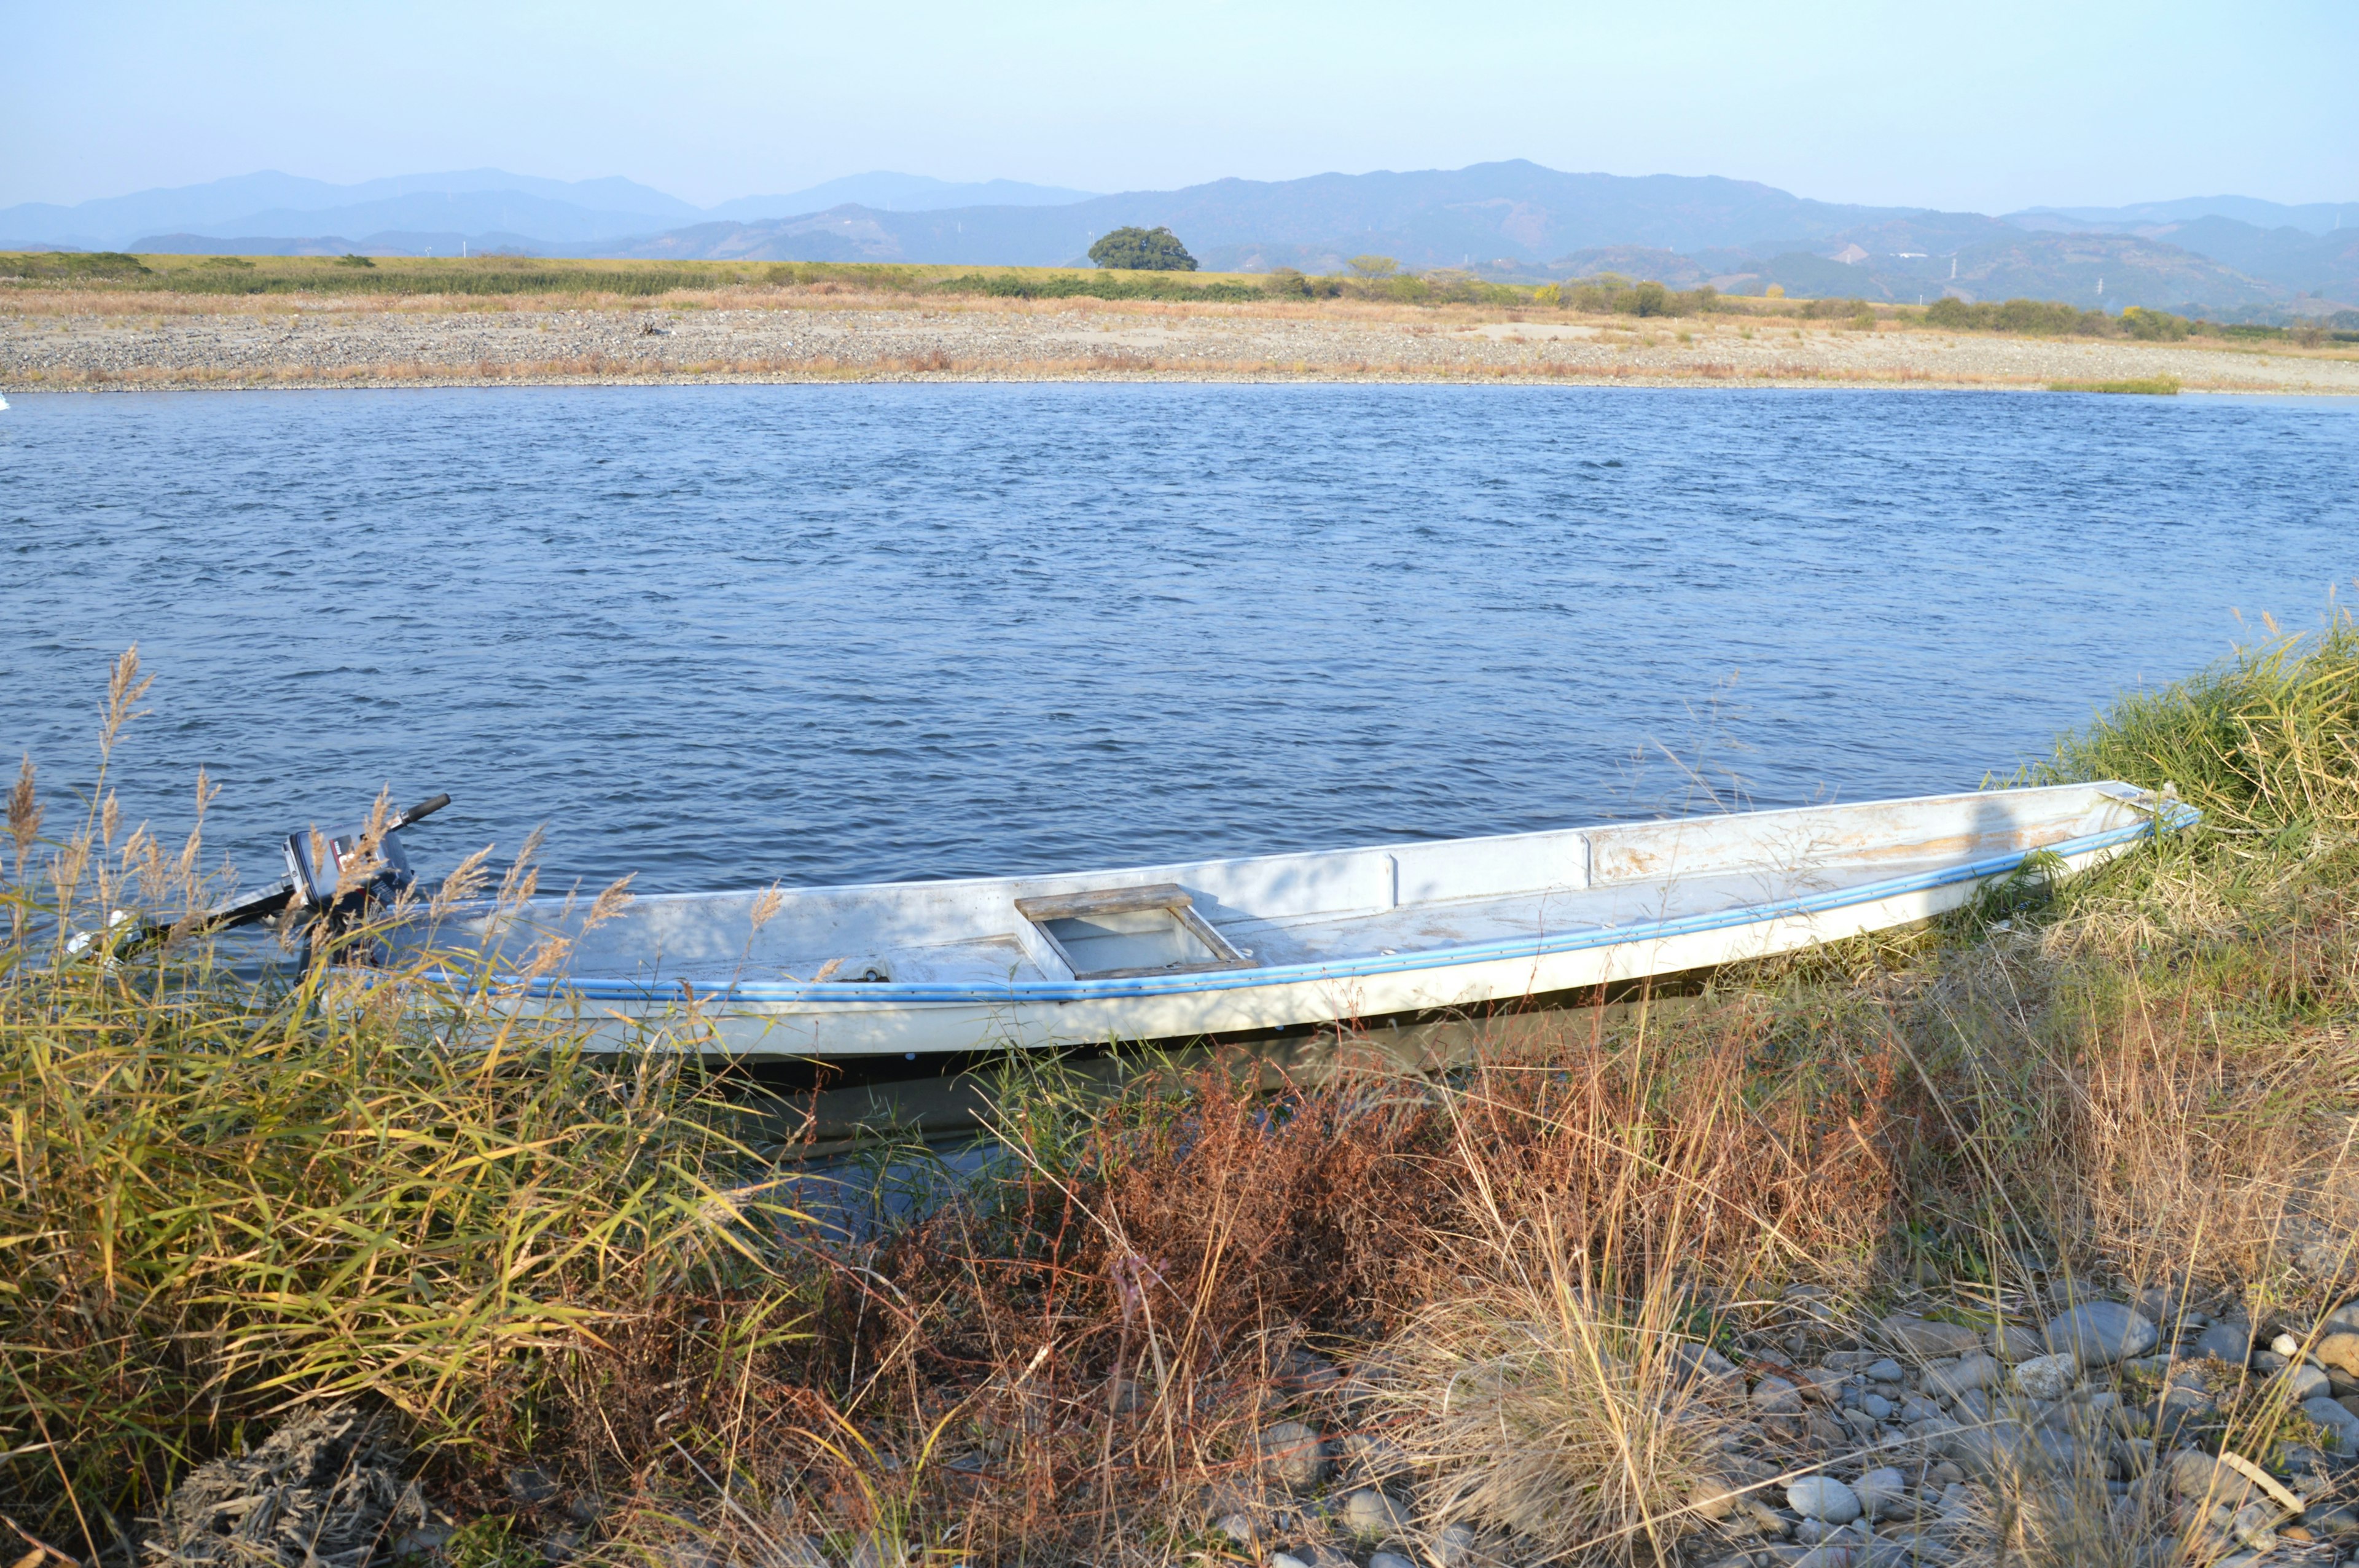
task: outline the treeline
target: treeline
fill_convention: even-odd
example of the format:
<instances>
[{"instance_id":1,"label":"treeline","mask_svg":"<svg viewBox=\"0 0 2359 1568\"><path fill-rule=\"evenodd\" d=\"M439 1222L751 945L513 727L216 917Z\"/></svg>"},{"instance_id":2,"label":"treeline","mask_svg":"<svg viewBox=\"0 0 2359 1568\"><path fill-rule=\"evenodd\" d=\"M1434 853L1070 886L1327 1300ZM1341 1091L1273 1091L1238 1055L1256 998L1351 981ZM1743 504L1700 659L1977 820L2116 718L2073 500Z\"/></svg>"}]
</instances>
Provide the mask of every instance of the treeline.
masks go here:
<instances>
[{"instance_id":1,"label":"treeline","mask_svg":"<svg viewBox=\"0 0 2359 1568\"><path fill-rule=\"evenodd\" d=\"M1222 281L1193 283L1182 281L1187 273L1061 273L1042 276L1022 271L990 275L972 274L935 281L928 287L941 292L980 295L995 297L1038 298L1088 297L1110 299L1201 300L1217 302L1241 302L1264 298L1267 291L1253 285Z\"/></svg>"},{"instance_id":2,"label":"treeline","mask_svg":"<svg viewBox=\"0 0 2359 1568\"><path fill-rule=\"evenodd\" d=\"M2291 327L2224 324L2137 306L2127 307L2116 316L2060 302L2017 297L2002 302L1971 302L1946 296L1924 308L1921 319L1927 326L1954 330L2018 333L2027 335L2125 337L2146 341L2181 341L2192 336L2289 341L2312 345L2325 341L2359 341L2359 332L2331 329L2320 323L2299 323Z\"/></svg>"}]
</instances>

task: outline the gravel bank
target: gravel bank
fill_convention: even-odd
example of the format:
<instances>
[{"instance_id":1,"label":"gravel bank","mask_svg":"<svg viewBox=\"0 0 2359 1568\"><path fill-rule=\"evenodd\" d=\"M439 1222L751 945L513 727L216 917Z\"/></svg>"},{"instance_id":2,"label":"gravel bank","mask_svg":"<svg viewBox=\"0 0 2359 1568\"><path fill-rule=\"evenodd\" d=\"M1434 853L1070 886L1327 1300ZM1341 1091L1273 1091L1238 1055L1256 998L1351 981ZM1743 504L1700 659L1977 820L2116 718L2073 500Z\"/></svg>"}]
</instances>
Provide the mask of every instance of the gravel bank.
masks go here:
<instances>
[{"instance_id":1,"label":"gravel bank","mask_svg":"<svg viewBox=\"0 0 2359 1568\"><path fill-rule=\"evenodd\" d=\"M0 316L0 389L103 389L880 380L1455 380L1690 384L1851 384L1999 388L2171 376L2195 390L2359 394L2359 354L2267 346L2031 340L1889 329L1872 333L1728 318L1655 323L1326 314L1311 308L1130 307L1093 301L907 306L436 309L347 307L310 301L115 313L24 310Z\"/></svg>"}]
</instances>

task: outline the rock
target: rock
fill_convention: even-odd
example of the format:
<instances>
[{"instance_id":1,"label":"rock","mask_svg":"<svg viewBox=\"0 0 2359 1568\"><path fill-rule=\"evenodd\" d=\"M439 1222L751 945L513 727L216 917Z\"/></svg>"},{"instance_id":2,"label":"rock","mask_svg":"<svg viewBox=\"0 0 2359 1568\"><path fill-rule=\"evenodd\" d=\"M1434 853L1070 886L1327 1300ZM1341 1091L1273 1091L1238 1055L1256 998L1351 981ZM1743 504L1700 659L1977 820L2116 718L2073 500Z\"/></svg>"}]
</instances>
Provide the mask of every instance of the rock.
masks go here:
<instances>
[{"instance_id":1,"label":"rock","mask_svg":"<svg viewBox=\"0 0 2359 1568\"><path fill-rule=\"evenodd\" d=\"M2158 1420L2181 1422L2206 1418L2216 1411L2216 1402L2204 1379L2191 1368L2181 1368L2171 1373L2157 1400L2155 1411Z\"/></svg>"},{"instance_id":2,"label":"rock","mask_svg":"<svg viewBox=\"0 0 2359 1568\"><path fill-rule=\"evenodd\" d=\"M1372 1555L1369 1560L1368 1568L1417 1568L1417 1564L1408 1558L1394 1552L1379 1551Z\"/></svg>"},{"instance_id":3,"label":"rock","mask_svg":"<svg viewBox=\"0 0 2359 1568\"><path fill-rule=\"evenodd\" d=\"M1374 1487L1353 1491L1344 1500L1341 1517L1344 1528L1353 1536L1367 1541L1405 1539L1413 1525L1408 1510L1397 1501Z\"/></svg>"},{"instance_id":4,"label":"rock","mask_svg":"<svg viewBox=\"0 0 2359 1568\"><path fill-rule=\"evenodd\" d=\"M2270 1341L2269 1349L2290 1361L2300 1358L2303 1354L2300 1342L2288 1333L2280 1333Z\"/></svg>"},{"instance_id":5,"label":"rock","mask_svg":"<svg viewBox=\"0 0 2359 1568\"><path fill-rule=\"evenodd\" d=\"M1744 1499L1745 1482L1733 1476L1707 1475L1698 1478L1690 1489L1690 1505L1696 1516L1708 1520L1725 1519L1736 1511Z\"/></svg>"},{"instance_id":6,"label":"rock","mask_svg":"<svg viewBox=\"0 0 2359 1568\"><path fill-rule=\"evenodd\" d=\"M2036 1329L2001 1324L1993 1325L1985 1337L1989 1353L2003 1362L2014 1363L2044 1354L2048 1348Z\"/></svg>"},{"instance_id":7,"label":"rock","mask_svg":"<svg viewBox=\"0 0 2359 1568\"><path fill-rule=\"evenodd\" d=\"M1708 1345L1689 1342L1677 1345L1671 1353L1679 1372L1678 1379L1681 1386L1698 1382L1710 1386L1725 1387L1741 1393L1743 1385L1741 1369Z\"/></svg>"},{"instance_id":8,"label":"rock","mask_svg":"<svg viewBox=\"0 0 2359 1568\"><path fill-rule=\"evenodd\" d=\"M2359 1376L2359 1331L2339 1328L2322 1336L2311 1352L2314 1358L2324 1367L2349 1375Z\"/></svg>"},{"instance_id":9,"label":"rock","mask_svg":"<svg viewBox=\"0 0 2359 1568\"><path fill-rule=\"evenodd\" d=\"M1975 1331L1961 1325L1897 1315L1884 1319L1879 1325L1886 1340L1905 1353L1922 1357L1961 1356L1982 1347L1982 1336Z\"/></svg>"},{"instance_id":10,"label":"rock","mask_svg":"<svg viewBox=\"0 0 2359 1568\"><path fill-rule=\"evenodd\" d=\"M1433 1540L1432 1555L1438 1558L1441 1568L1463 1568L1473 1561L1477 1539L1472 1528L1463 1524L1453 1524L1444 1528Z\"/></svg>"},{"instance_id":11,"label":"rock","mask_svg":"<svg viewBox=\"0 0 2359 1568\"><path fill-rule=\"evenodd\" d=\"M2299 1402L2315 1399L2331 1399L2331 1385L2329 1378L2323 1370L2305 1363L2298 1363L2289 1367L2284 1375L2293 1398Z\"/></svg>"},{"instance_id":12,"label":"rock","mask_svg":"<svg viewBox=\"0 0 2359 1568\"><path fill-rule=\"evenodd\" d=\"M2314 1241L2300 1248L2296 1254L2293 1263L2298 1271L2314 1280L2330 1282L2350 1273L2352 1260L2349 1247L2323 1241Z\"/></svg>"},{"instance_id":13,"label":"rock","mask_svg":"<svg viewBox=\"0 0 2359 1568\"><path fill-rule=\"evenodd\" d=\"M2251 1325L2241 1321L2221 1321L2211 1324L2196 1339L2194 1352L2197 1356L2215 1358L2241 1368L2250 1362L2253 1347Z\"/></svg>"},{"instance_id":14,"label":"rock","mask_svg":"<svg viewBox=\"0 0 2359 1568\"><path fill-rule=\"evenodd\" d=\"M1965 1356L1954 1362L1939 1363L1927 1368L1922 1380L1925 1390L1940 1400L1953 1400L1962 1393L1990 1388L1999 1383L2005 1374L2000 1363L1989 1356L1977 1353Z\"/></svg>"},{"instance_id":15,"label":"rock","mask_svg":"<svg viewBox=\"0 0 2359 1568\"><path fill-rule=\"evenodd\" d=\"M1959 1427L1942 1436L1942 1451L1967 1470L1984 1476L2008 1475L2020 1468L2026 1456L2038 1446L2031 1432L2015 1421L2000 1420L1975 1426Z\"/></svg>"},{"instance_id":16,"label":"rock","mask_svg":"<svg viewBox=\"0 0 2359 1568\"><path fill-rule=\"evenodd\" d=\"M1905 1379L1906 1369L1897 1362L1887 1357L1873 1362L1864 1369L1864 1375L1873 1383L1899 1384Z\"/></svg>"},{"instance_id":17,"label":"rock","mask_svg":"<svg viewBox=\"0 0 2359 1568\"><path fill-rule=\"evenodd\" d=\"M1796 1384L1781 1377L1765 1376L1756 1384L1751 1396L1753 1405L1767 1414L1798 1414L1803 1410L1803 1401Z\"/></svg>"},{"instance_id":18,"label":"rock","mask_svg":"<svg viewBox=\"0 0 2359 1568\"><path fill-rule=\"evenodd\" d=\"M1804 1429L1812 1439L1829 1449L1841 1449L1847 1445L1848 1433L1840 1422L1821 1412L1812 1411L1803 1419Z\"/></svg>"},{"instance_id":19,"label":"rock","mask_svg":"<svg viewBox=\"0 0 2359 1568\"><path fill-rule=\"evenodd\" d=\"M2324 1398L2310 1398L2300 1404L2300 1411L2328 1433L2333 1451L2345 1455L2359 1454L2359 1417L2335 1400Z\"/></svg>"},{"instance_id":20,"label":"rock","mask_svg":"<svg viewBox=\"0 0 2359 1568\"><path fill-rule=\"evenodd\" d=\"M2234 1495L2239 1505L2249 1484L2235 1473L2220 1465L2212 1455L2195 1449L2180 1449L2169 1454L2166 1470L2170 1495L2185 1499L2223 1501Z\"/></svg>"},{"instance_id":21,"label":"rock","mask_svg":"<svg viewBox=\"0 0 2359 1568\"><path fill-rule=\"evenodd\" d=\"M1353 1476L1381 1488L1387 1481L1408 1473L1414 1467L1406 1453L1393 1441L1370 1433L1349 1433L1329 1443L1329 1448L1338 1459L1345 1462Z\"/></svg>"},{"instance_id":22,"label":"rock","mask_svg":"<svg viewBox=\"0 0 2359 1568\"><path fill-rule=\"evenodd\" d=\"M1921 1395L1912 1394L1902 1400L1899 1415L1901 1421L1909 1424L1940 1416L1942 1412L1938 1404Z\"/></svg>"},{"instance_id":23,"label":"rock","mask_svg":"<svg viewBox=\"0 0 2359 1568\"><path fill-rule=\"evenodd\" d=\"M1861 1397L1860 1409L1879 1422L1889 1420L1897 1407L1879 1394L1870 1392Z\"/></svg>"},{"instance_id":24,"label":"rock","mask_svg":"<svg viewBox=\"0 0 2359 1568\"><path fill-rule=\"evenodd\" d=\"M2338 1505L2308 1510L2304 1516L2307 1524L2315 1534L2330 1538L2340 1539L2359 1533L2359 1512L2347 1506Z\"/></svg>"},{"instance_id":25,"label":"rock","mask_svg":"<svg viewBox=\"0 0 2359 1568\"><path fill-rule=\"evenodd\" d=\"M2152 1321L2122 1303L2103 1301L2082 1303L2057 1316L2047 1325L2046 1334L2051 1348L2075 1352L2083 1366L2106 1365L2145 1353L2158 1341L2158 1330Z\"/></svg>"},{"instance_id":26,"label":"rock","mask_svg":"<svg viewBox=\"0 0 2359 1568\"><path fill-rule=\"evenodd\" d=\"M1803 1517L1841 1526L1859 1518L1863 1509L1859 1498L1847 1485L1831 1476L1810 1476L1799 1478L1786 1488L1788 1505Z\"/></svg>"},{"instance_id":27,"label":"rock","mask_svg":"<svg viewBox=\"0 0 2359 1568\"><path fill-rule=\"evenodd\" d=\"M391 1550L396 1558L430 1555L440 1552L457 1534L457 1527L446 1523L432 1522L423 1524L402 1533L393 1541Z\"/></svg>"},{"instance_id":28,"label":"rock","mask_svg":"<svg viewBox=\"0 0 2359 1568\"><path fill-rule=\"evenodd\" d=\"M1854 1489L1864 1516L1873 1519L1904 1511L1908 1501L1908 1487L1905 1475L1898 1468L1882 1467L1868 1471L1855 1483Z\"/></svg>"},{"instance_id":29,"label":"rock","mask_svg":"<svg viewBox=\"0 0 2359 1568\"><path fill-rule=\"evenodd\" d=\"M539 1465L527 1465L509 1471L505 1478L506 1490L513 1498L527 1507L536 1506L554 1499L560 1490L557 1483Z\"/></svg>"},{"instance_id":30,"label":"rock","mask_svg":"<svg viewBox=\"0 0 2359 1568\"><path fill-rule=\"evenodd\" d=\"M1254 1519L1243 1513L1231 1513L1221 1518L1213 1526L1216 1530L1239 1545L1249 1547L1255 1544L1261 1533Z\"/></svg>"},{"instance_id":31,"label":"rock","mask_svg":"<svg viewBox=\"0 0 2359 1568\"><path fill-rule=\"evenodd\" d=\"M1271 1476L1280 1484L1297 1491L1311 1490L1327 1478L1331 1466L1323 1443L1316 1431L1300 1422L1280 1422L1262 1430L1256 1442L1261 1461Z\"/></svg>"},{"instance_id":32,"label":"rock","mask_svg":"<svg viewBox=\"0 0 2359 1568\"><path fill-rule=\"evenodd\" d=\"M1311 1564L1302 1557L1299 1557L1290 1552L1279 1551L1272 1553L1268 1560L1268 1568L1311 1568Z\"/></svg>"},{"instance_id":33,"label":"rock","mask_svg":"<svg viewBox=\"0 0 2359 1568\"><path fill-rule=\"evenodd\" d=\"M1337 1386L1343 1379L1343 1373L1335 1364L1310 1351L1298 1347L1288 1353L1275 1370L1273 1380L1275 1387L1287 1393L1299 1394L1320 1392Z\"/></svg>"},{"instance_id":34,"label":"rock","mask_svg":"<svg viewBox=\"0 0 2359 1568\"><path fill-rule=\"evenodd\" d=\"M2070 1392L2078 1377L2080 1368L2077 1357L2069 1351L2030 1357L2017 1363L2012 1370L2011 1382L2016 1389L2028 1398L2043 1400L2060 1400Z\"/></svg>"}]
</instances>

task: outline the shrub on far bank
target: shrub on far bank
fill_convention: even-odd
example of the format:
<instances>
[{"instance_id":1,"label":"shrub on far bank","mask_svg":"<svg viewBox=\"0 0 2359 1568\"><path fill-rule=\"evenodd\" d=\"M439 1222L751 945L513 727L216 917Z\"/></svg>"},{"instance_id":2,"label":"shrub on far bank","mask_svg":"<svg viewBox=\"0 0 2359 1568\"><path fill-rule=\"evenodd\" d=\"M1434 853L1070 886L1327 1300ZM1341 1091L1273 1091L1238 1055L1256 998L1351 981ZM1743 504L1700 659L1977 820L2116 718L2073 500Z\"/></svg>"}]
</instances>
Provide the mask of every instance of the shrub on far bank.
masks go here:
<instances>
[{"instance_id":1,"label":"shrub on far bank","mask_svg":"<svg viewBox=\"0 0 2359 1568\"><path fill-rule=\"evenodd\" d=\"M1554 294L1554 302L1580 312L1593 314L1623 314L1642 317L1666 317L1709 313L1720 308L1718 291L1708 285L1688 291L1673 291L1658 281L1645 280L1633 283L1615 274L1605 273L1574 283L1554 286L1541 294Z\"/></svg>"},{"instance_id":2,"label":"shrub on far bank","mask_svg":"<svg viewBox=\"0 0 2359 1568\"><path fill-rule=\"evenodd\" d=\"M2117 319L2118 327L2132 337L2144 341L2182 341L2190 335L2191 325L2186 319L2172 314L2134 306L2125 309Z\"/></svg>"},{"instance_id":3,"label":"shrub on far bank","mask_svg":"<svg viewBox=\"0 0 2359 1568\"><path fill-rule=\"evenodd\" d=\"M2016 297L2000 304L1971 302L1947 295L1926 307L1923 319L1927 325L1955 330L1995 331L2051 336L2078 335L2104 335L2114 325L2103 310L2084 310L2064 302Z\"/></svg>"}]
</instances>

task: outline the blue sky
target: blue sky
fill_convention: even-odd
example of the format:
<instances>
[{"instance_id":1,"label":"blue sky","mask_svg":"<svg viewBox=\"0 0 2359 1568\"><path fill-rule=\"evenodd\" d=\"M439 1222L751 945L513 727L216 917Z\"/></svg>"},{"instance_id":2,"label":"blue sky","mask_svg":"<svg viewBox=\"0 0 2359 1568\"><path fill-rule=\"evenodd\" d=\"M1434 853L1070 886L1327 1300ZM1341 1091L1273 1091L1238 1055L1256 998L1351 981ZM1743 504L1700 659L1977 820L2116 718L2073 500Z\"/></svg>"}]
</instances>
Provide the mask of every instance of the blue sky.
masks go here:
<instances>
[{"instance_id":1,"label":"blue sky","mask_svg":"<svg viewBox=\"0 0 2359 1568\"><path fill-rule=\"evenodd\" d=\"M2359 2L2245 0L2239 4L1809 4L1802 0L1516 5L1212 0L1155 5L901 0L884 5L571 0L565 4L97 0L0 5L0 201L70 201L268 168L336 180L489 165L568 179L619 173L701 203L884 168L961 179L1002 177L1106 190L1526 157L1566 170L1730 174L1829 200L1995 211L2234 192L2288 201L2359 199Z\"/></svg>"}]
</instances>

